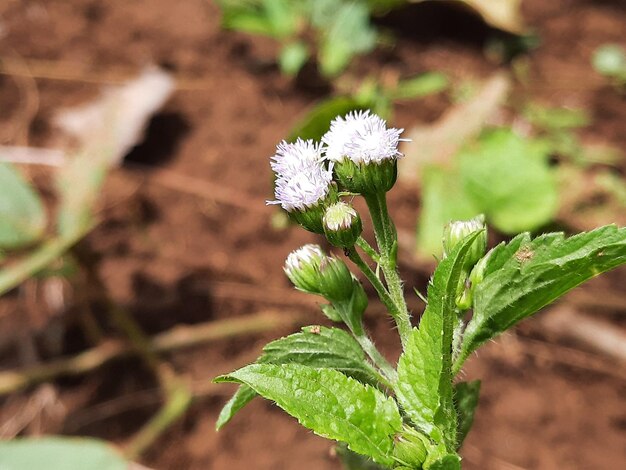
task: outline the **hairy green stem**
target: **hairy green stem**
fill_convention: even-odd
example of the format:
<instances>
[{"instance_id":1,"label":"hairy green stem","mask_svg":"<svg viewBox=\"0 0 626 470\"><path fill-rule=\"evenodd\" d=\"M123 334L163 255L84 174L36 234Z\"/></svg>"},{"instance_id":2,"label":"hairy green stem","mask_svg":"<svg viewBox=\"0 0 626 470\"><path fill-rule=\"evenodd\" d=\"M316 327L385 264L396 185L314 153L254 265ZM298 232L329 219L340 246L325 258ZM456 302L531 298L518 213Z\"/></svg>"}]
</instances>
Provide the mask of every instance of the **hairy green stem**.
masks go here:
<instances>
[{"instance_id":1,"label":"hairy green stem","mask_svg":"<svg viewBox=\"0 0 626 470\"><path fill-rule=\"evenodd\" d=\"M385 193L377 193L364 196L370 212L377 242L380 253L379 263L382 269L388 289L389 295L394 306L393 312L389 311L395 319L404 347L412 328L402 286L402 281L397 271L397 232L388 212Z\"/></svg>"},{"instance_id":2,"label":"hairy green stem","mask_svg":"<svg viewBox=\"0 0 626 470\"><path fill-rule=\"evenodd\" d=\"M365 334L361 335L354 335L363 350L380 370L383 374L379 379L388 387L392 388L397 379L397 373L393 367L380 352L369 337Z\"/></svg>"}]
</instances>

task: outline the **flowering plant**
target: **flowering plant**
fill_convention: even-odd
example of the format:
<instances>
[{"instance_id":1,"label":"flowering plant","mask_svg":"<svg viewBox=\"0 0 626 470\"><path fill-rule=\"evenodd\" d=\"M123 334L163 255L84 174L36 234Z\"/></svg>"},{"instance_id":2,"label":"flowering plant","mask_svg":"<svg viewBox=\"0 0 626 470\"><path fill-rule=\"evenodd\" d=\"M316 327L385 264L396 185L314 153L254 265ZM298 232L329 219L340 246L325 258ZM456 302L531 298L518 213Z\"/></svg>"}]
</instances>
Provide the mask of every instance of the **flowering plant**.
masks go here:
<instances>
[{"instance_id":1,"label":"flowering plant","mask_svg":"<svg viewBox=\"0 0 626 470\"><path fill-rule=\"evenodd\" d=\"M258 394L272 401L318 435L340 442L338 449L353 468L434 469L461 469L461 461L458 450L471 426L481 383L455 381L467 357L483 344L591 277L626 263L626 229L611 225L565 239L562 233L550 233L533 238L526 232L488 251L484 217L450 223L443 232L444 256L433 274L427 293L427 306L418 327L413 326L397 267L398 244L396 230L387 210L386 194L396 182L401 129L388 128L384 120L366 111L336 118L320 144L312 141L281 142L270 164L277 175L274 201L305 229L324 235L331 244L340 248L372 285L396 324L403 350L395 367L379 352L361 322L368 302L363 286L341 258L326 253L317 245L306 245L290 254L283 269L297 289L326 298L322 311L330 320L345 324L348 330L308 325L302 331L267 344L257 362L215 379L220 382L238 382L240 387L221 412L217 425L218 429ZM359 213L346 199L359 195L366 200L375 236L375 248L361 236L362 222Z\"/></svg>"}]
</instances>

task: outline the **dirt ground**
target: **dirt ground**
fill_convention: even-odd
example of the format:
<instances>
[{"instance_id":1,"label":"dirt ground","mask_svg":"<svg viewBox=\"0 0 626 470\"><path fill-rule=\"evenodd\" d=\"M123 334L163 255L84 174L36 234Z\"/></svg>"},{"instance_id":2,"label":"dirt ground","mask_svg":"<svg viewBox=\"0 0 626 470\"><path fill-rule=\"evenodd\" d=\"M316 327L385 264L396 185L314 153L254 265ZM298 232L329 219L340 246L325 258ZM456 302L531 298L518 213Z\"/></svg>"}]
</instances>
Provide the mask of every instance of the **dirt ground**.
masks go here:
<instances>
[{"instance_id":1,"label":"dirt ground","mask_svg":"<svg viewBox=\"0 0 626 470\"><path fill-rule=\"evenodd\" d=\"M103 222L83 243L98 256L100 272L115 301L129 308L150 334L175 326L271 311L286 316L309 312L311 324L324 322L312 299L292 292L281 267L288 252L317 238L299 229L275 230L269 223L273 212L263 204L272 190L268 156L298 118L328 91L319 80L287 80L271 63L277 48L273 41L220 30L219 8L205 0L168 1L4 0L0 3L0 59L38 61L32 77L0 75L0 143L46 145L54 135L49 120L56 109L89 100L103 84L118 82L153 62L175 74L179 88L152 122L146 139L108 179L103 196ZM606 366L609 360L545 331L539 318L525 322L512 333L486 347L466 365L466 378L484 380L476 423L462 451L466 470L557 469L617 469L626 463L626 379ZM227 385L210 386L210 379L252 360L267 341L295 330L290 325L263 335L226 340L168 355L171 364L201 392L188 413L153 445L141 463L155 469L223 470L340 469L328 442L312 434L271 404L257 399L219 433L213 431L217 414L233 388ZM583 107L595 118L582 137L626 147L626 101L589 68L592 51L606 41L625 44L626 3L619 0L524 0L524 19L541 36L541 45L529 54L530 85L518 91L550 105ZM366 71L385 70L405 76L429 70L441 70L455 79L482 78L499 68L482 53L492 31L478 20L447 6L414 6L380 21L398 36L396 47L380 51L354 65ZM63 419L43 427L39 431L95 436L123 444L157 408L156 382L137 360L128 359L79 378L58 380L53 388L65 410ZM434 121L451 105L447 98L440 96L396 106L395 126L405 127ZM413 230L420 202L413 188L399 186L391 192L391 211L403 229ZM395 334L376 304L366 319L383 351L398 356ZM586 286L586 292L624 293L626 270L621 269ZM409 283L423 291L430 272L404 263L402 270ZM624 309L598 306L585 308L624 328ZM8 397L1 407L19 410L32 391ZM34 110L24 106L22 92L34 84L38 93ZM63 346L66 353L77 350L82 342L68 337ZM0 302L2 315L16 303L15 295ZM417 299L412 306L417 315L422 308ZM0 366L15 365L7 355Z\"/></svg>"}]
</instances>

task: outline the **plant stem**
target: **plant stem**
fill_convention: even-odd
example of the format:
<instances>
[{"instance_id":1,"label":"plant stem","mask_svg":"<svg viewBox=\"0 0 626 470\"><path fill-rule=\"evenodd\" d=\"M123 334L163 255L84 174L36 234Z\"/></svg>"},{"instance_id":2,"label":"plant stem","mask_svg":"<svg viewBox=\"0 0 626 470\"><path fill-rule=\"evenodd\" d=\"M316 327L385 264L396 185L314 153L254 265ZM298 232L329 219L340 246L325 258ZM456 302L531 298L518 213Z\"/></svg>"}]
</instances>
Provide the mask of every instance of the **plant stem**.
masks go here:
<instances>
[{"instance_id":1,"label":"plant stem","mask_svg":"<svg viewBox=\"0 0 626 470\"><path fill-rule=\"evenodd\" d=\"M361 335L354 335L357 341L365 352L382 373L381 380L388 387L393 388L393 384L397 379L397 373L395 370L387 360L376 347L372 341L365 333Z\"/></svg>"},{"instance_id":2,"label":"plant stem","mask_svg":"<svg viewBox=\"0 0 626 470\"><path fill-rule=\"evenodd\" d=\"M379 261L387 284L389 295L394 306L393 312L390 311L398 327L403 346L408 338L412 328L411 322L402 287L402 281L397 271L397 232L388 212L385 193L377 193L364 196L369 209L380 254Z\"/></svg>"},{"instance_id":3,"label":"plant stem","mask_svg":"<svg viewBox=\"0 0 626 470\"><path fill-rule=\"evenodd\" d=\"M395 304L386 288L371 268L365 262L354 248L345 249L348 257L363 273L374 287L380 299L394 317L398 314L398 311Z\"/></svg>"}]
</instances>

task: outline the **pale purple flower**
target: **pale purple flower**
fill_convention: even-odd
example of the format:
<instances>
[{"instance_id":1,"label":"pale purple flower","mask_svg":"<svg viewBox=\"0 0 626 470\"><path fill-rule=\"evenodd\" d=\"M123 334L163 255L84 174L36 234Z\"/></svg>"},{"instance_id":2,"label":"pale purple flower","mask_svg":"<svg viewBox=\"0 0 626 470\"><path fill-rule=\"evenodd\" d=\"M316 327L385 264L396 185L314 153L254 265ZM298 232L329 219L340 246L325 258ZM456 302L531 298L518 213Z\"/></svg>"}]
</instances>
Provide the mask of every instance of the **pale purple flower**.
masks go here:
<instances>
[{"instance_id":1,"label":"pale purple flower","mask_svg":"<svg viewBox=\"0 0 626 470\"><path fill-rule=\"evenodd\" d=\"M368 110L348 113L345 117L338 117L333 120L329 131L323 136L322 141L325 146L325 158L330 161L337 162L347 158L356 163L378 163L388 159L396 159L403 156L398 150L398 142L406 140L399 138L404 129L386 128L386 121Z\"/></svg>"},{"instance_id":2,"label":"pale purple flower","mask_svg":"<svg viewBox=\"0 0 626 470\"><path fill-rule=\"evenodd\" d=\"M270 165L276 174L275 191L275 201L268 201L267 204L280 204L286 211L305 210L316 205L328 195L332 178L332 171L324 167L320 144L315 143L311 140L306 141L299 139L294 143L281 142L277 147L276 154L272 157Z\"/></svg>"}]
</instances>

